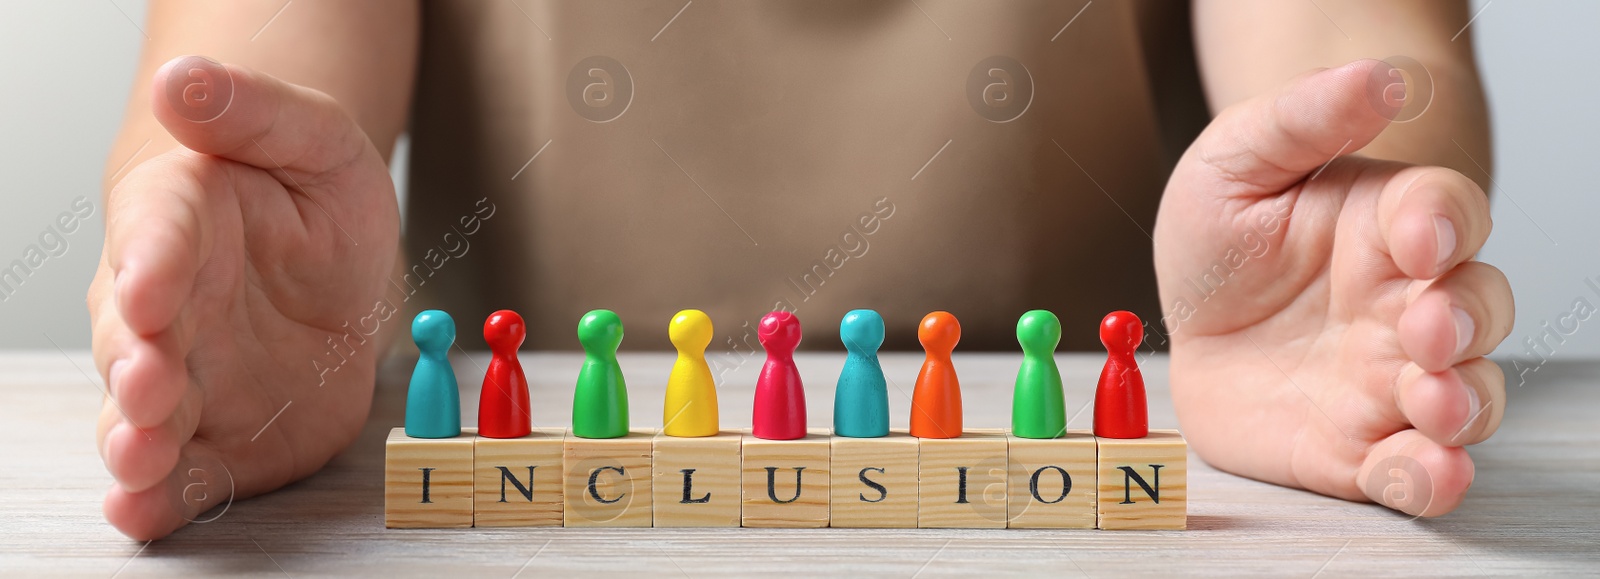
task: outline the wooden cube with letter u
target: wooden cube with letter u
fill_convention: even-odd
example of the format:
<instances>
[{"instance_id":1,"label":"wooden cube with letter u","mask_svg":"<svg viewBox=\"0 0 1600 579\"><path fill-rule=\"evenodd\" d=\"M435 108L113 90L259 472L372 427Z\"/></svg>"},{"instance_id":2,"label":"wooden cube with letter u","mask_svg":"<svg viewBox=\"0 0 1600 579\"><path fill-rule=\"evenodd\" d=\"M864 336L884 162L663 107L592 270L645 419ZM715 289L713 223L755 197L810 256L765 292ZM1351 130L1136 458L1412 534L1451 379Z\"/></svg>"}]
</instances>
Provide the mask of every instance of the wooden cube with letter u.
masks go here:
<instances>
[{"instance_id":1,"label":"wooden cube with letter u","mask_svg":"<svg viewBox=\"0 0 1600 579\"><path fill-rule=\"evenodd\" d=\"M1187 448L1185 438L1177 430L1150 430L1146 437L1138 439L1117 439L1098 437L1098 525L1100 529L1179 530L1186 528L1187 482Z\"/></svg>"},{"instance_id":2,"label":"wooden cube with letter u","mask_svg":"<svg viewBox=\"0 0 1600 579\"><path fill-rule=\"evenodd\" d=\"M473 478L475 429L464 429L457 437L436 439L414 438L407 436L403 428L394 428L385 442L385 485L384 500L385 526L389 528L473 527Z\"/></svg>"},{"instance_id":3,"label":"wooden cube with letter u","mask_svg":"<svg viewBox=\"0 0 1600 579\"><path fill-rule=\"evenodd\" d=\"M805 438L794 440L767 440L744 435L741 461L743 500L741 518L744 527L776 527L819 528L829 526L830 448L829 437L825 429L811 429Z\"/></svg>"}]
</instances>

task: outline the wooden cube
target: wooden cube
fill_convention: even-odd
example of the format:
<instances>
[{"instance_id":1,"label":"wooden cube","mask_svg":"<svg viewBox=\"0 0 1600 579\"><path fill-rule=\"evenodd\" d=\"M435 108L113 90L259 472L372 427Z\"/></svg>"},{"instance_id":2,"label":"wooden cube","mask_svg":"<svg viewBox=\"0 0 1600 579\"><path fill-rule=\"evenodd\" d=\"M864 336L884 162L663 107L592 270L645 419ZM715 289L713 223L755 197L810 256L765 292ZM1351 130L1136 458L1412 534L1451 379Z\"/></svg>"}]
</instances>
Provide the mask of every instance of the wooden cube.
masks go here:
<instances>
[{"instance_id":1,"label":"wooden cube","mask_svg":"<svg viewBox=\"0 0 1600 579\"><path fill-rule=\"evenodd\" d=\"M805 438L783 441L759 439L751 435L744 435L742 454L742 526L749 527L821 528L829 525L830 445L826 429L811 429Z\"/></svg>"},{"instance_id":2,"label":"wooden cube","mask_svg":"<svg viewBox=\"0 0 1600 579\"><path fill-rule=\"evenodd\" d=\"M740 527L741 479L740 462L742 437L740 433L725 431L713 436L683 438L660 435L654 438L652 476L654 527Z\"/></svg>"},{"instance_id":3,"label":"wooden cube","mask_svg":"<svg viewBox=\"0 0 1600 579\"><path fill-rule=\"evenodd\" d=\"M536 428L530 435L514 439L497 439L478 436L474 442L474 525L478 527L539 526L561 526L563 522L563 486L562 477L564 428Z\"/></svg>"},{"instance_id":4,"label":"wooden cube","mask_svg":"<svg viewBox=\"0 0 1600 579\"><path fill-rule=\"evenodd\" d=\"M1120 439L1098 438L1098 526L1102 529L1179 530L1186 528L1186 474L1187 445L1184 437L1177 430L1151 430L1147 437L1139 439Z\"/></svg>"},{"instance_id":5,"label":"wooden cube","mask_svg":"<svg viewBox=\"0 0 1600 579\"><path fill-rule=\"evenodd\" d=\"M1002 429L966 430L960 437L948 439L919 439L918 526L924 528L1005 528L1007 516L1007 481L1008 475L1007 436Z\"/></svg>"},{"instance_id":6,"label":"wooden cube","mask_svg":"<svg viewBox=\"0 0 1600 579\"><path fill-rule=\"evenodd\" d=\"M831 439L830 527L913 528L917 526L918 494L918 439L912 437L904 430L894 430L888 436L877 438L854 438L835 436Z\"/></svg>"},{"instance_id":7,"label":"wooden cube","mask_svg":"<svg viewBox=\"0 0 1600 579\"><path fill-rule=\"evenodd\" d=\"M1008 438L1008 528L1095 528L1097 521L1097 441L1090 430L1069 430L1063 438L1050 439Z\"/></svg>"},{"instance_id":8,"label":"wooden cube","mask_svg":"<svg viewBox=\"0 0 1600 579\"><path fill-rule=\"evenodd\" d=\"M653 525L651 475L652 443L653 431L635 428L625 437L609 439L586 439L569 434L564 438L563 475L564 525L568 527L649 527Z\"/></svg>"},{"instance_id":9,"label":"wooden cube","mask_svg":"<svg viewBox=\"0 0 1600 579\"><path fill-rule=\"evenodd\" d=\"M385 483L384 500L385 526L389 528L424 528L469 527L473 526L473 444L476 429L466 429L457 437L442 439L413 438L406 436L403 428L393 428L385 443Z\"/></svg>"}]
</instances>

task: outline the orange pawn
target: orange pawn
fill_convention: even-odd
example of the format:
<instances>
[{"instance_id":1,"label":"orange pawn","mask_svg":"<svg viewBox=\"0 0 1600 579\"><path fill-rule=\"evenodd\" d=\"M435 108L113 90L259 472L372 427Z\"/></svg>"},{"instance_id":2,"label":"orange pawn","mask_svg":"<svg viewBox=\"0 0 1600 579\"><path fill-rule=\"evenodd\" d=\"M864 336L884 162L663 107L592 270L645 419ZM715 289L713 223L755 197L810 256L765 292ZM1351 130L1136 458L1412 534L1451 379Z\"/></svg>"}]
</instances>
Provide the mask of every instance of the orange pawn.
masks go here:
<instances>
[{"instance_id":1,"label":"orange pawn","mask_svg":"<svg viewBox=\"0 0 1600 579\"><path fill-rule=\"evenodd\" d=\"M960 325L956 318L948 312L936 311L924 317L918 329L918 338L927 353L914 387L910 434L918 438L946 439L960 437L963 428L961 393L956 371L951 360L952 351L960 340Z\"/></svg>"}]
</instances>

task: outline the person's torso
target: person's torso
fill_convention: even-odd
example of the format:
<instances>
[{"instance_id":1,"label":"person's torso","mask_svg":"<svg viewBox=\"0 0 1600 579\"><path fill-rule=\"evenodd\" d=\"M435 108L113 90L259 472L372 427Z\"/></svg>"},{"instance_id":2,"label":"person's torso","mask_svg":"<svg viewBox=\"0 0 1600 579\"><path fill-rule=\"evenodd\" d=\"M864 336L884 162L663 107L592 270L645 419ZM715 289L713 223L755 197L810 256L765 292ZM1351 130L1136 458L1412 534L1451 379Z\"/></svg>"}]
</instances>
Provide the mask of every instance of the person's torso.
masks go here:
<instances>
[{"instance_id":1,"label":"person's torso","mask_svg":"<svg viewBox=\"0 0 1600 579\"><path fill-rule=\"evenodd\" d=\"M425 3L407 202L407 246L419 303L451 310L468 345L480 342L474 321L501 307L520 311L529 328L527 348L575 349L578 317L591 308L615 309L628 327L623 349L669 349L666 327L674 312L692 307L709 313L717 329L711 350L756 350L755 325L771 309L791 309L803 321L806 347L838 348L838 322L852 308L876 309L888 323L886 349L916 348L916 325L928 311L950 310L964 325L962 349L1014 349L1016 319L1027 309L1051 309L1063 320L1063 348L1098 348L1096 323L1109 310L1158 311L1149 236L1167 167L1133 9L1122 3L1028 2L697 1L690 3L607 1Z\"/></svg>"}]
</instances>

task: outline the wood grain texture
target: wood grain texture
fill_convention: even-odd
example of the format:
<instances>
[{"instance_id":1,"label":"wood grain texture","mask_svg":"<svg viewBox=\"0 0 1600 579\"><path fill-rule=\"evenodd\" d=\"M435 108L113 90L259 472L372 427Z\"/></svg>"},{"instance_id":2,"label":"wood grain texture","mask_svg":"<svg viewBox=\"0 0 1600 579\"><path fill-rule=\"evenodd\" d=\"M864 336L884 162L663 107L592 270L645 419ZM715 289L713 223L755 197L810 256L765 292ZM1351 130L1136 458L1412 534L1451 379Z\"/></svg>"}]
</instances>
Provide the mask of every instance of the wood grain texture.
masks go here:
<instances>
[{"instance_id":1,"label":"wood grain texture","mask_svg":"<svg viewBox=\"0 0 1600 579\"><path fill-rule=\"evenodd\" d=\"M564 439L563 474L564 509L563 521L565 527L650 527L653 522L652 506L651 465L653 430L632 428L627 436L613 439L585 439L570 434Z\"/></svg>"},{"instance_id":2,"label":"wood grain texture","mask_svg":"<svg viewBox=\"0 0 1600 579\"><path fill-rule=\"evenodd\" d=\"M384 478L384 500L385 526L391 528L435 528L470 527L473 523L473 442L476 437L473 429L463 429L461 436L445 439L424 439L407 437L403 428L393 428L385 441Z\"/></svg>"},{"instance_id":3,"label":"wood grain texture","mask_svg":"<svg viewBox=\"0 0 1600 579\"><path fill-rule=\"evenodd\" d=\"M1010 575L1117 577L1157 575L1346 577L1592 575L1600 562L1600 430L1593 425L1600 402L1600 363L1578 362L1563 354L1528 375L1526 386L1511 371L1504 423L1492 440L1467 449L1477 466L1473 486L1462 507L1442 518L1416 520L1374 505L1355 503L1237 477L1189 456L1189 518L1187 531L1111 531L1036 529L693 529L533 528L385 529L383 519L384 439L403 418L405 384L415 361L397 357L381 367L372 414L358 440L317 474L277 491L213 509L170 537L147 545L121 536L100 515L106 489L112 484L95 446L95 425L103 399L88 351L48 351L0 353L0 452L8 461L0 479L0 574L24 577L319 576L470 576L659 575L718 577L776 574L920 577ZM1019 355L957 352L968 425L1006 426ZM564 427L582 354L525 352L522 357L534 395L533 418L537 426ZM620 354L635 417L660 417L663 379L671 370L674 354L628 352ZM831 423L832 390L824 383L839 374L842 353L801 353L795 357L807 385L810 423ZM884 353L881 358L890 385L891 426L906 428L911 385L923 359L920 353ZM1105 354L1057 354L1066 387L1069 417L1090 398ZM721 377L723 424L748 425L758 357ZM1153 427L1177 427L1167 387L1167 359L1158 355L1142 361ZM451 358L463 384L481 383L487 352ZM464 424L475 425L477 388L463 388ZM326 402L308 397L283 410L286 416ZM281 424L272 424L255 444L277 444ZM1085 410L1069 425L1087 429L1092 414ZM278 413L282 401L259 415Z\"/></svg>"},{"instance_id":4,"label":"wood grain texture","mask_svg":"<svg viewBox=\"0 0 1600 579\"><path fill-rule=\"evenodd\" d=\"M1008 438L1008 528L1095 528L1097 520L1097 505L1096 500L1098 473L1096 440L1091 430L1067 430L1065 437L1052 439Z\"/></svg>"},{"instance_id":5,"label":"wood grain texture","mask_svg":"<svg viewBox=\"0 0 1600 579\"><path fill-rule=\"evenodd\" d=\"M888 436L877 438L859 438L835 437L831 438L830 526L841 528L913 528L917 526L918 440L910 436L905 429L894 429ZM864 482L863 478L881 486L878 490Z\"/></svg>"},{"instance_id":6,"label":"wood grain texture","mask_svg":"<svg viewBox=\"0 0 1600 579\"><path fill-rule=\"evenodd\" d=\"M1005 528L1007 518L1007 435L1001 429L966 429L960 437L948 439L919 439L919 485L918 526L922 528Z\"/></svg>"},{"instance_id":7,"label":"wood grain texture","mask_svg":"<svg viewBox=\"0 0 1600 579\"><path fill-rule=\"evenodd\" d=\"M741 472L743 497L741 519L744 527L813 528L827 527L829 520L830 449L828 430L812 428L805 438L796 440L763 440L750 435L744 436Z\"/></svg>"},{"instance_id":8,"label":"wood grain texture","mask_svg":"<svg viewBox=\"0 0 1600 579\"><path fill-rule=\"evenodd\" d=\"M653 440L652 482L654 527L740 527L741 486L741 433L724 431L714 436L686 438L659 435ZM693 469L687 476L684 469Z\"/></svg>"},{"instance_id":9,"label":"wood grain texture","mask_svg":"<svg viewBox=\"0 0 1600 579\"><path fill-rule=\"evenodd\" d=\"M1096 438L1098 447L1098 527L1103 530L1180 530L1186 528L1188 491L1187 446L1185 439L1178 431L1152 429L1145 438L1129 439Z\"/></svg>"},{"instance_id":10,"label":"wood grain texture","mask_svg":"<svg viewBox=\"0 0 1600 579\"><path fill-rule=\"evenodd\" d=\"M530 435L515 439L496 439L479 436L474 440L474 525L479 527L558 526L563 525L563 445L566 429L546 427L535 429Z\"/></svg>"}]
</instances>

